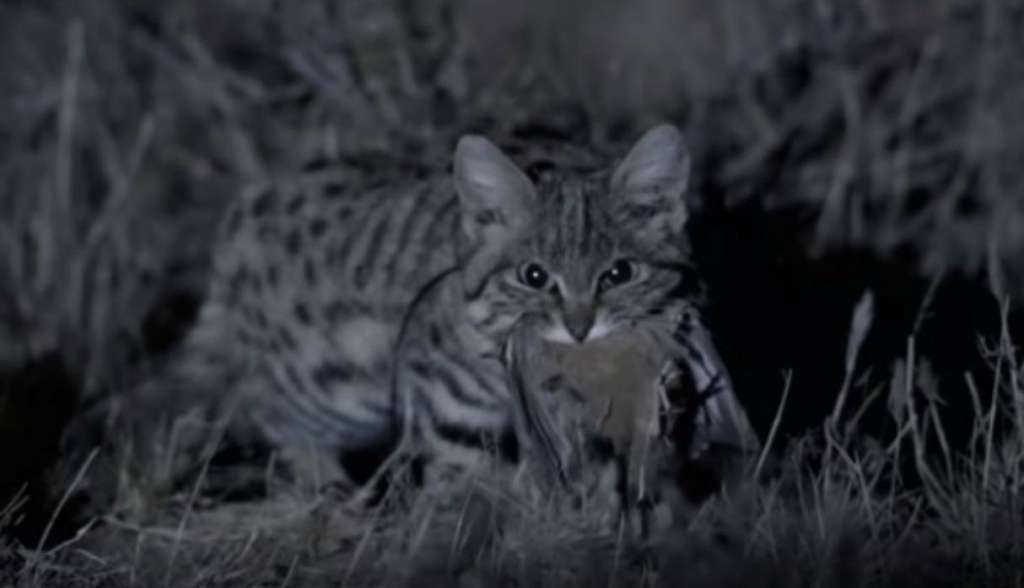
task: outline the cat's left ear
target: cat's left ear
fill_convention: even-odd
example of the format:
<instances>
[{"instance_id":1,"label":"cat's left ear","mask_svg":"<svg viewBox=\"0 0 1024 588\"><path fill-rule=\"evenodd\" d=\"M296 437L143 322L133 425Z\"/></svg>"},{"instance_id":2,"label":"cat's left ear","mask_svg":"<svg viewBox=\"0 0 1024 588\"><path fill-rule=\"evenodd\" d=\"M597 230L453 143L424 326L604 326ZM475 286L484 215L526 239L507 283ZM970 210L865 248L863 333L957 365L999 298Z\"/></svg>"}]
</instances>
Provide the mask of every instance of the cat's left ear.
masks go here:
<instances>
[{"instance_id":1,"label":"cat's left ear","mask_svg":"<svg viewBox=\"0 0 1024 588\"><path fill-rule=\"evenodd\" d=\"M674 125L662 124L651 129L645 133L615 170L611 182L611 195L624 207L623 213L645 224L646 228L673 236L682 234L688 215L685 199L685 194L690 174L690 157L683 136Z\"/></svg>"}]
</instances>

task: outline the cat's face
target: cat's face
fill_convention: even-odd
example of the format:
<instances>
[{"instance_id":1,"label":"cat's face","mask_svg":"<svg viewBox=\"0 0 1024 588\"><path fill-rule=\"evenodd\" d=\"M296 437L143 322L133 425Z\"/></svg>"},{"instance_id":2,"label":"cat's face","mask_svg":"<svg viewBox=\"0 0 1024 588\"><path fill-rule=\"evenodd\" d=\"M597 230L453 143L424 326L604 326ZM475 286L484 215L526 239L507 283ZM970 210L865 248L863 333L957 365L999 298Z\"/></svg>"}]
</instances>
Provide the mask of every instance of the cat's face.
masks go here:
<instances>
[{"instance_id":1,"label":"cat's face","mask_svg":"<svg viewBox=\"0 0 1024 588\"><path fill-rule=\"evenodd\" d=\"M516 324L528 324L541 338L560 343L583 343L647 321L664 321L683 300L691 275L683 230L687 215L683 196L690 166L682 138L675 128L664 124L648 132L613 172L584 177L549 177L535 185L492 144L474 136L462 140L456 152L455 177L463 212L461 253L468 315L483 331L500 336Z\"/></svg>"}]
</instances>

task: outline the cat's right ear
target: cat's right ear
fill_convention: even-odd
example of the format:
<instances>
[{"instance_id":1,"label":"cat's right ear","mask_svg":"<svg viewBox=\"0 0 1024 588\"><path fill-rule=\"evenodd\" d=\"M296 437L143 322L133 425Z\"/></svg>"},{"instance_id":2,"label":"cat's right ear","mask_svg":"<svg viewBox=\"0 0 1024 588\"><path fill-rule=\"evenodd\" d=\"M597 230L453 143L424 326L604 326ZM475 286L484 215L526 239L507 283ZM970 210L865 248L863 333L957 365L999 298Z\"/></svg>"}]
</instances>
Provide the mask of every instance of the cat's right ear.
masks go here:
<instances>
[{"instance_id":1,"label":"cat's right ear","mask_svg":"<svg viewBox=\"0 0 1024 588\"><path fill-rule=\"evenodd\" d=\"M474 244L502 242L530 221L530 211L536 198L534 186L525 174L491 142L481 136L465 135L458 141L454 156L454 182L461 206L461 225L465 236Z\"/></svg>"}]
</instances>

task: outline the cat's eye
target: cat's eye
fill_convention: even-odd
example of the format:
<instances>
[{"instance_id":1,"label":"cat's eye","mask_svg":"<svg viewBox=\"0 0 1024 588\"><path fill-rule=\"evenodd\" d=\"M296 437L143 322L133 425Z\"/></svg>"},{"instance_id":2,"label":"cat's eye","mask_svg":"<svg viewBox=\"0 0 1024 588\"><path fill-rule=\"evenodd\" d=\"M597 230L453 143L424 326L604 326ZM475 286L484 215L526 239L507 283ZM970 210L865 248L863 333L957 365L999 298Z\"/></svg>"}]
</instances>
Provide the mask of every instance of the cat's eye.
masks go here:
<instances>
[{"instance_id":1,"label":"cat's eye","mask_svg":"<svg viewBox=\"0 0 1024 588\"><path fill-rule=\"evenodd\" d=\"M546 286L549 281L549 274L540 264L534 263L527 263L520 268L519 275L519 280L525 285L534 289L540 289Z\"/></svg>"},{"instance_id":2,"label":"cat's eye","mask_svg":"<svg viewBox=\"0 0 1024 588\"><path fill-rule=\"evenodd\" d=\"M625 259L619 259L612 266L602 274L599 283L599 289L604 290L630 282L634 277L636 273L635 263Z\"/></svg>"}]
</instances>

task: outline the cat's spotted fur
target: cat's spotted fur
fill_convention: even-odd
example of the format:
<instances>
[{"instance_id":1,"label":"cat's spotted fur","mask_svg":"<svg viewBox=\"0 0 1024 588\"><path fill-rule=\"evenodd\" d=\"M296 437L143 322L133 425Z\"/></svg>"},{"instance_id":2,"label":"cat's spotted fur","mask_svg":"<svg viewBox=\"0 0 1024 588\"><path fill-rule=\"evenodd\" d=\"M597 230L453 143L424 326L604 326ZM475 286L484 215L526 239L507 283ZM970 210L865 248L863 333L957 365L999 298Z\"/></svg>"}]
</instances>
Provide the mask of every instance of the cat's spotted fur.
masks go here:
<instances>
[{"instance_id":1,"label":"cat's spotted fur","mask_svg":"<svg viewBox=\"0 0 1024 588\"><path fill-rule=\"evenodd\" d=\"M690 162L680 133L667 124L649 131L616 167L587 174L549 172L534 183L485 138L465 136L455 150L453 172L382 182L359 175L299 180L253 191L233 205L223 221L210 289L198 330L219 333L248 374L273 384L267 391L247 399L247 406L271 438L282 444L314 444L340 453L403 440L417 454L446 463L477 462L484 450L499 449L512 456L532 432L516 415L523 406L512 392L503 347L516 328L538 339L573 345L627 329L645 329L687 339L682 320L698 320L693 297L699 290L685 235L687 212L684 196ZM699 324L688 326L699 341L682 360L705 371L703 387L724 375ZM738 442L738 435L723 422L738 409L729 387L707 403L713 431Z\"/></svg>"}]
</instances>

